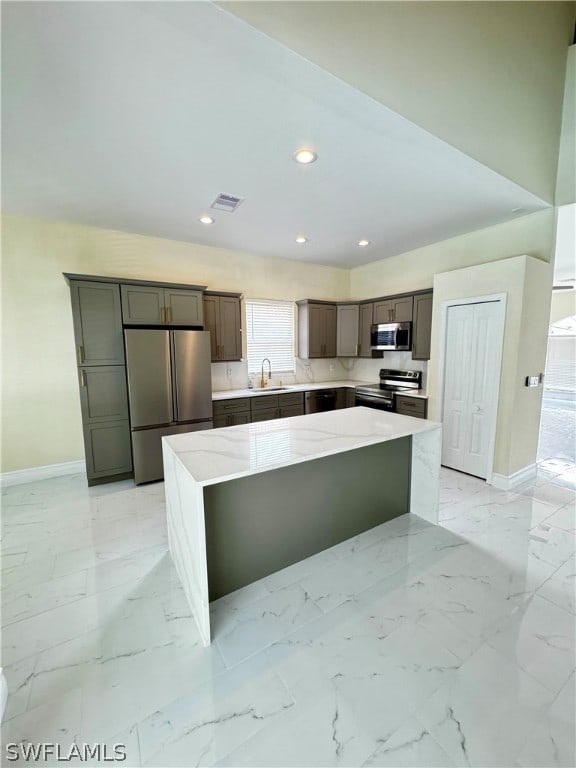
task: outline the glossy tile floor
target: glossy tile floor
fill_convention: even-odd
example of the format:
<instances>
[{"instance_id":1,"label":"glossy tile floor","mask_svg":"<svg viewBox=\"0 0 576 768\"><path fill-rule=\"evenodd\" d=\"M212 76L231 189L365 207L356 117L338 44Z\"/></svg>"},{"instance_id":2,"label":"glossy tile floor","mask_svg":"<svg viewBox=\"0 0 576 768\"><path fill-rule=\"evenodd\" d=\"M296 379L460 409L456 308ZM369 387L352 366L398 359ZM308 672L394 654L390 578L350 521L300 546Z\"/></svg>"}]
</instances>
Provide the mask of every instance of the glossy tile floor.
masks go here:
<instances>
[{"instance_id":1,"label":"glossy tile floor","mask_svg":"<svg viewBox=\"0 0 576 768\"><path fill-rule=\"evenodd\" d=\"M202 647L167 552L162 484L138 488L126 483L88 490L81 475L5 489L3 496L2 622L3 663L10 690L3 740L37 742L126 744L128 766L574 766L575 469L554 460L541 466L537 482L515 493L498 492L477 479L446 470L442 471L441 526L435 527L407 515L272 576L213 604L215 641L208 649Z\"/></svg>"}]
</instances>

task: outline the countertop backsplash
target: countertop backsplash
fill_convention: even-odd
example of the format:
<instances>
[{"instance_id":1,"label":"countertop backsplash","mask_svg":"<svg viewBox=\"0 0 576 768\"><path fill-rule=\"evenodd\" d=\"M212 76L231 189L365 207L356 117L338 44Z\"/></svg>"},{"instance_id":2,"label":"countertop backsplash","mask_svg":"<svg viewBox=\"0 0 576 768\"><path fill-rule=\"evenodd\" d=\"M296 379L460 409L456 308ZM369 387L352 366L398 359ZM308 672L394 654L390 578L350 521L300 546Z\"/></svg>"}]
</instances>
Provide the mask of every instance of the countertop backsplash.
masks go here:
<instances>
[{"instance_id":1,"label":"countertop backsplash","mask_svg":"<svg viewBox=\"0 0 576 768\"><path fill-rule=\"evenodd\" d=\"M384 352L384 358L375 360L362 358L306 359L295 358L295 372L290 374L284 373L277 373L272 369L271 385L285 385L347 380L370 381L377 382L379 370L384 367L406 370L422 370L422 388L425 389L427 384L427 361L412 360L410 352L392 352ZM248 386L248 370L247 361L212 363L212 391L221 391L243 389ZM257 376L253 376L254 385L258 385Z\"/></svg>"}]
</instances>

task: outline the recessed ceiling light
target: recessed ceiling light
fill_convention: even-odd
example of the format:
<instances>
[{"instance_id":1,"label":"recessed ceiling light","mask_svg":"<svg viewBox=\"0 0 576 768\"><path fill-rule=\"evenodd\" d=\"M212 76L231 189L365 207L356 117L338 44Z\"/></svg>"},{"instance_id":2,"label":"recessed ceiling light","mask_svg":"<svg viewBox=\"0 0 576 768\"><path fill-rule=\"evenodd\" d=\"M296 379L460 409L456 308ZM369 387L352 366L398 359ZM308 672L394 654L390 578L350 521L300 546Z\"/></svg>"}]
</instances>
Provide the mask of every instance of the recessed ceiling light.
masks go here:
<instances>
[{"instance_id":1,"label":"recessed ceiling light","mask_svg":"<svg viewBox=\"0 0 576 768\"><path fill-rule=\"evenodd\" d=\"M358 246L363 247L364 247L370 244L370 241L366 239L362 239L358 241Z\"/></svg>"},{"instance_id":2,"label":"recessed ceiling light","mask_svg":"<svg viewBox=\"0 0 576 768\"><path fill-rule=\"evenodd\" d=\"M207 225L210 224L214 223L214 219L211 217L207 215L202 215L199 219L200 222Z\"/></svg>"},{"instance_id":3,"label":"recessed ceiling light","mask_svg":"<svg viewBox=\"0 0 576 768\"><path fill-rule=\"evenodd\" d=\"M298 236L295 241L299 244L305 244L307 241L308 243L308 238L304 236Z\"/></svg>"},{"instance_id":4,"label":"recessed ceiling light","mask_svg":"<svg viewBox=\"0 0 576 768\"><path fill-rule=\"evenodd\" d=\"M316 161L318 155L313 151L306 148L302 148L295 152L294 157L295 161L301 164L310 164Z\"/></svg>"}]
</instances>

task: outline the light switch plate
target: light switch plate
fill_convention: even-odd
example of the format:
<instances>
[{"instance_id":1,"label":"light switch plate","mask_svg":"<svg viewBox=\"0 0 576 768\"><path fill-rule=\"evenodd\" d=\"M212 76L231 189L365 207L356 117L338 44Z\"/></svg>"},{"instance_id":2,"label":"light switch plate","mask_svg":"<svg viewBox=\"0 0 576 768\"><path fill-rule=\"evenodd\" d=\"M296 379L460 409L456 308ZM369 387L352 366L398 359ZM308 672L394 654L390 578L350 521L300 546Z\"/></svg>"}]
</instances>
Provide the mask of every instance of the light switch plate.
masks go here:
<instances>
[{"instance_id":1,"label":"light switch plate","mask_svg":"<svg viewBox=\"0 0 576 768\"><path fill-rule=\"evenodd\" d=\"M538 376L527 376L525 380L525 386L528 387L535 387L539 386L540 382L540 377Z\"/></svg>"}]
</instances>

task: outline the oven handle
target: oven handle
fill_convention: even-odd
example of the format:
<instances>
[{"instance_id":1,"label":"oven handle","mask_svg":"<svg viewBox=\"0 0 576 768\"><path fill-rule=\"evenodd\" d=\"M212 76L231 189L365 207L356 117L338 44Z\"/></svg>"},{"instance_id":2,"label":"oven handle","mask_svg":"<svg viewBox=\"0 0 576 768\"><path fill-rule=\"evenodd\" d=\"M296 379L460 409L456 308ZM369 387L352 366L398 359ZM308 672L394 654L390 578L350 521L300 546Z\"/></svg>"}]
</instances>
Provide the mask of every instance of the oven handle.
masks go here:
<instances>
[{"instance_id":1,"label":"oven handle","mask_svg":"<svg viewBox=\"0 0 576 768\"><path fill-rule=\"evenodd\" d=\"M356 401L361 400L359 401L374 402L372 403L383 405L383 404L390 405L390 407L393 407L393 400L388 400L388 399L376 396L372 396L361 394L356 393Z\"/></svg>"}]
</instances>

